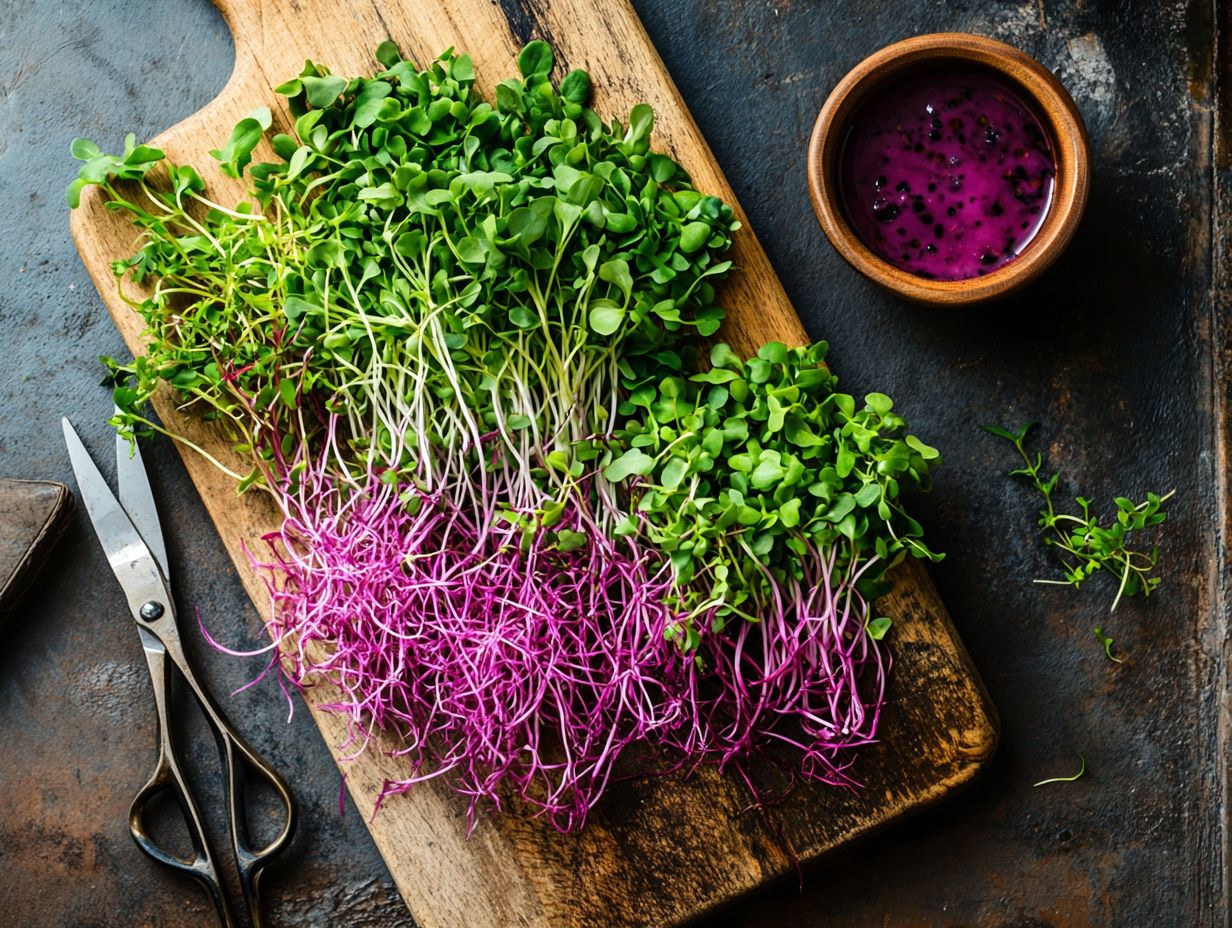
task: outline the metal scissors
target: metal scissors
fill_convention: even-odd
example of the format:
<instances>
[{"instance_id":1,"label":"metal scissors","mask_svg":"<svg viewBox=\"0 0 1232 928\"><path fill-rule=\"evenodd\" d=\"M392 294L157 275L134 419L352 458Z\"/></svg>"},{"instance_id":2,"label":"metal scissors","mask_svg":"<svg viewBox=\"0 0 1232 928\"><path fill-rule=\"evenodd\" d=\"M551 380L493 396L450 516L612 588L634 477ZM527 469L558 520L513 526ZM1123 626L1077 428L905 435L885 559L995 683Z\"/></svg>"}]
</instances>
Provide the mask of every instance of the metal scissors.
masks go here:
<instances>
[{"instance_id":1,"label":"metal scissors","mask_svg":"<svg viewBox=\"0 0 1232 928\"><path fill-rule=\"evenodd\" d=\"M166 550L152 493L139 451L117 435L116 444L119 499L113 494L67 418L61 424L81 496L103 550L126 595L139 634L153 686L158 722L159 754L154 772L132 801L128 827L137 846L153 860L194 877L210 892L223 927L232 928L237 924L224 894L216 863L169 724L169 696L173 678L178 675L197 701L215 738L223 764L230 839L248 916L254 928L262 928L258 889L263 868L290 840L296 820L295 800L282 777L242 739L195 676L182 647L169 581ZM262 779L274 792L286 815L280 833L262 849L251 846L245 800L248 778ZM176 800L188 831L193 856L184 858L157 845L146 831L146 813L154 802L169 795Z\"/></svg>"}]
</instances>

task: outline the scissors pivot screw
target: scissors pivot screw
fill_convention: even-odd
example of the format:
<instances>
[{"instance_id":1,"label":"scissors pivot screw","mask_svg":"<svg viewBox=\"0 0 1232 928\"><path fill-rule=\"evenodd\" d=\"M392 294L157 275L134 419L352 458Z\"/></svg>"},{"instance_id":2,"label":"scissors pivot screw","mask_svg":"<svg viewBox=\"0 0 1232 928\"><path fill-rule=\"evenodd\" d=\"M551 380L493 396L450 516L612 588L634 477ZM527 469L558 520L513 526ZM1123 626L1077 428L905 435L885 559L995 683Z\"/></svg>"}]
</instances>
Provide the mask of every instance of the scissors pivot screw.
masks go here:
<instances>
[{"instance_id":1,"label":"scissors pivot screw","mask_svg":"<svg viewBox=\"0 0 1232 928\"><path fill-rule=\"evenodd\" d=\"M142 605L140 609L140 614L142 618L148 621L154 621L161 617L164 613L164 606L156 601L149 601Z\"/></svg>"}]
</instances>

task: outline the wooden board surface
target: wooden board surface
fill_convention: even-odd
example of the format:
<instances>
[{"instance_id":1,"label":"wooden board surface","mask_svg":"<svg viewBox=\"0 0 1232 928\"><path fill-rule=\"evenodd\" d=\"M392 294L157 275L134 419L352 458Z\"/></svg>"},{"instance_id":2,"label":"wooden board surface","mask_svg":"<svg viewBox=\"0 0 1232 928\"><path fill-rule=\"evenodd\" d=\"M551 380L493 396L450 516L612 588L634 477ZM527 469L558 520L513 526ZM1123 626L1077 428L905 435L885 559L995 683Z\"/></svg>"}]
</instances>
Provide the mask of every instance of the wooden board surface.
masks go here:
<instances>
[{"instance_id":1,"label":"wooden board surface","mask_svg":"<svg viewBox=\"0 0 1232 928\"><path fill-rule=\"evenodd\" d=\"M535 823L486 819L468 842L463 801L431 784L387 803L369 827L418 923L425 927L675 925L690 921L791 870L785 842L807 861L941 798L973 777L996 745L996 721L987 696L926 573L909 563L881 608L895 619L893 646L896 662L880 744L865 751L856 768L866 787L857 793L806 788L766 814L747 811L749 797L737 783L705 769L686 784L670 779L615 786L582 834L562 837ZM631 8L622 1L563 0L540 4L455 0L447 6L410 0L373 0L343 5L320 0L222 0L219 5L236 38L236 68L228 85L212 104L156 139L173 160L195 163L220 199L240 195L232 183L210 172L207 151L226 139L232 124L257 105L274 105L276 129L287 125L271 89L312 58L343 74L372 72L371 49L389 37L420 64L453 45L473 56L483 93L514 72L514 58L521 43L537 35L554 43L560 70L580 66L590 71L596 87L595 107L602 115L623 115L635 102L648 101L656 111L655 147L673 154L690 171L698 187L735 203L732 193ZM737 238L733 256L741 269L722 295L730 317L723 334L738 350L749 351L768 339L802 343L806 335L748 224ZM274 525L275 511L253 496L237 502L230 479L190 452L184 460L254 602L264 608L265 592L241 548ZM122 218L105 212L97 196L88 196L72 220L77 247L128 345L139 350L141 321L116 295L109 262L132 251L133 230ZM397 775L397 766L371 752L346 768L351 795L367 819L385 777ZM225 459L227 443L207 427L178 413L164 396L157 409L166 424ZM331 746L344 740L344 721L313 708L315 719ZM310 706L324 700L323 692L308 693Z\"/></svg>"}]
</instances>

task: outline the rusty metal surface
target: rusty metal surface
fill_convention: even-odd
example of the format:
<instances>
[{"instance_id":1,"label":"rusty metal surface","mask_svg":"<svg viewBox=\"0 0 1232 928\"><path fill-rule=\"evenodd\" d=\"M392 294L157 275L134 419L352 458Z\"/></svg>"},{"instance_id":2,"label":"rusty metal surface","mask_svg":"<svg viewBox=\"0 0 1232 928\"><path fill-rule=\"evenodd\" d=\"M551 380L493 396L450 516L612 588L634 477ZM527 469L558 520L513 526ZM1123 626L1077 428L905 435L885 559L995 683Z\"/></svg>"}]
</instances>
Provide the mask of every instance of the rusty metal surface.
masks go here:
<instances>
[{"instance_id":1,"label":"rusty metal surface","mask_svg":"<svg viewBox=\"0 0 1232 928\"><path fill-rule=\"evenodd\" d=\"M1225 823L1227 505L1229 214L1216 208L1230 185L1227 96L1220 111L1217 24L1232 26L1217 0L958 0L925 4L904 0L636 0L639 12L734 185L812 336L831 340L833 364L851 390L885 389L947 458L934 492L917 506L946 561L931 571L1004 718L1002 747L986 778L963 796L805 873L804 889L777 887L716 921L715 926L993 926L997 928L1227 924ZM981 310L939 312L907 307L876 291L842 264L818 230L805 196L804 145L817 109L833 84L858 58L902 36L944 29L980 32L1016 43L1057 71L1085 113L1096 152L1092 198L1082 230L1059 266L1022 297ZM61 192L73 169L66 148L76 134L115 145L128 129L149 136L207 102L225 81L232 57L227 31L205 0L8 1L0 11L0 320L9 336L0 388L0 469L12 477L69 479L54 419L67 411L96 448L110 404L95 357L122 349L69 243ZM210 925L204 896L143 858L128 839L123 814L152 761L153 723L138 646L115 583L81 515L23 607L0 636L0 926ZM305 712L286 725L286 703L275 686L260 686L225 701L234 720L294 783L305 817L289 859L266 878L273 925L383 928L412 924L353 808L338 815L338 772ZM1108 596L1032 585L1050 564L1033 539L1033 499L1004 477L1010 449L978 431L979 422L1040 419L1049 455L1068 474L1063 489L1100 498L1176 487L1160 596L1104 614ZM172 449L156 442L146 457L163 511L181 606L239 647L261 643L258 617L241 590ZM249 680L261 663L227 658L197 646L198 663L214 692L224 694ZM1123 666L1106 662L1091 631L1106 625L1129 657ZM1087 757L1087 777L1034 790L1032 781L1071 770L1076 752Z\"/></svg>"}]
</instances>

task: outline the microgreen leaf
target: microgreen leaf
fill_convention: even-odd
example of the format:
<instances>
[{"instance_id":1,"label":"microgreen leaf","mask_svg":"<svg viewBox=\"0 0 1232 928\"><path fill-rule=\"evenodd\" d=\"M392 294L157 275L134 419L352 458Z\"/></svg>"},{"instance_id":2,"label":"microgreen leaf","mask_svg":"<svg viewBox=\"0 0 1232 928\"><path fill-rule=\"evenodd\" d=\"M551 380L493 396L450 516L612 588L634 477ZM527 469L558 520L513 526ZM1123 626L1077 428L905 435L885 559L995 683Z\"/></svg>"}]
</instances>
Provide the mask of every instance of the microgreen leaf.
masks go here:
<instances>
[{"instance_id":1,"label":"microgreen leaf","mask_svg":"<svg viewBox=\"0 0 1232 928\"><path fill-rule=\"evenodd\" d=\"M728 368L733 369L739 366L741 362L739 356L726 344L721 342L716 344L711 348L710 355L710 361L712 366L718 368Z\"/></svg>"},{"instance_id":2,"label":"microgreen leaf","mask_svg":"<svg viewBox=\"0 0 1232 928\"><path fill-rule=\"evenodd\" d=\"M387 69L392 68L402 60L402 56L399 48L395 42L391 40L385 40L378 45L373 56Z\"/></svg>"},{"instance_id":3,"label":"microgreen leaf","mask_svg":"<svg viewBox=\"0 0 1232 928\"><path fill-rule=\"evenodd\" d=\"M346 80L336 76L328 75L319 77L315 76L303 76L299 80L305 91L307 102L313 107L320 109L328 107L342 94L346 87Z\"/></svg>"},{"instance_id":4,"label":"microgreen leaf","mask_svg":"<svg viewBox=\"0 0 1232 928\"><path fill-rule=\"evenodd\" d=\"M695 252L703 246L709 237L710 233L710 227L706 222L695 221L685 225L681 231L680 238L680 249L687 254Z\"/></svg>"},{"instance_id":5,"label":"microgreen leaf","mask_svg":"<svg viewBox=\"0 0 1232 928\"><path fill-rule=\"evenodd\" d=\"M928 445L921 441L914 435L909 434L905 436L905 443L913 450L919 453L924 460L934 460L940 457L938 450Z\"/></svg>"},{"instance_id":6,"label":"microgreen leaf","mask_svg":"<svg viewBox=\"0 0 1232 928\"><path fill-rule=\"evenodd\" d=\"M1101 626L1094 626L1094 632L1095 636L1100 642L1108 659L1117 663L1122 663L1123 659L1113 654L1112 649L1114 639L1106 634Z\"/></svg>"},{"instance_id":7,"label":"microgreen leaf","mask_svg":"<svg viewBox=\"0 0 1232 928\"><path fill-rule=\"evenodd\" d=\"M592 302L588 318L590 327L598 334L606 336L612 335L620 328L624 315L624 311L621 307L610 301L596 300Z\"/></svg>"},{"instance_id":8,"label":"microgreen leaf","mask_svg":"<svg viewBox=\"0 0 1232 928\"><path fill-rule=\"evenodd\" d=\"M768 342L758 349L757 356L761 359L773 364L785 364L788 360L788 351L786 345L781 342Z\"/></svg>"},{"instance_id":9,"label":"microgreen leaf","mask_svg":"<svg viewBox=\"0 0 1232 928\"><path fill-rule=\"evenodd\" d=\"M866 626L869 635L875 640L881 641L892 625L891 619L887 617L878 617L870 620Z\"/></svg>"},{"instance_id":10,"label":"microgreen leaf","mask_svg":"<svg viewBox=\"0 0 1232 928\"><path fill-rule=\"evenodd\" d=\"M633 289L633 282L627 261L618 258L604 262L599 268L599 275L601 279L616 285L627 300L631 296Z\"/></svg>"},{"instance_id":11,"label":"microgreen leaf","mask_svg":"<svg viewBox=\"0 0 1232 928\"><path fill-rule=\"evenodd\" d=\"M535 39L528 43L519 54L517 62L520 72L528 82L537 82L545 79L551 71L553 64L553 54L549 45L542 40Z\"/></svg>"},{"instance_id":12,"label":"microgreen leaf","mask_svg":"<svg viewBox=\"0 0 1232 928\"><path fill-rule=\"evenodd\" d=\"M257 109L237 123L231 137L222 149L211 150L210 154L221 163L221 171L228 176L237 178L241 176L245 168L251 163L253 151L262 139L263 133L271 124L271 114L268 106Z\"/></svg>"},{"instance_id":13,"label":"microgreen leaf","mask_svg":"<svg viewBox=\"0 0 1232 928\"><path fill-rule=\"evenodd\" d=\"M629 127L625 137L625 143L636 151L643 150L648 140L653 127L654 117L652 108L646 104L637 104L631 109L629 117Z\"/></svg>"},{"instance_id":14,"label":"microgreen leaf","mask_svg":"<svg viewBox=\"0 0 1232 928\"><path fill-rule=\"evenodd\" d=\"M580 105L586 105L591 92L591 82L588 74L582 70L573 70L568 73L562 81L560 87L561 96L570 102Z\"/></svg>"},{"instance_id":15,"label":"microgreen leaf","mask_svg":"<svg viewBox=\"0 0 1232 928\"><path fill-rule=\"evenodd\" d=\"M654 459L638 448L630 448L604 468L604 477L612 482L617 483L635 475L645 475L650 473L654 465Z\"/></svg>"},{"instance_id":16,"label":"microgreen leaf","mask_svg":"<svg viewBox=\"0 0 1232 928\"><path fill-rule=\"evenodd\" d=\"M891 411L893 404L890 398L884 394L880 393L870 393L865 397L865 401L868 407L879 416L883 416L887 414Z\"/></svg>"}]
</instances>

